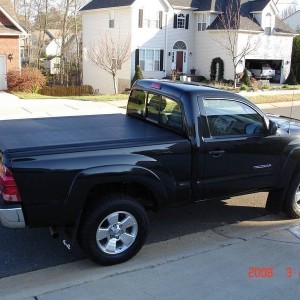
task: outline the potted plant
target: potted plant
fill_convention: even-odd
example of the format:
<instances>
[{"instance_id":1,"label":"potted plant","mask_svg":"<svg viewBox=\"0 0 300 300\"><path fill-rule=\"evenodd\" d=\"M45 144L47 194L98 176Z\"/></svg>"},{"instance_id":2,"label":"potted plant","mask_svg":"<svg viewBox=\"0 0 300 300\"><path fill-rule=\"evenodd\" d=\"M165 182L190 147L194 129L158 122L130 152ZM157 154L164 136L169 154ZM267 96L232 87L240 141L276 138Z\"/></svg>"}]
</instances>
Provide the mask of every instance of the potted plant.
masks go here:
<instances>
[{"instance_id":1,"label":"potted plant","mask_svg":"<svg viewBox=\"0 0 300 300\"><path fill-rule=\"evenodd\" d=\"M190 68L191 75L195 75L196 71L195 67L194 69L193 67L191 70Z\"/></svg>"}]
</instances>

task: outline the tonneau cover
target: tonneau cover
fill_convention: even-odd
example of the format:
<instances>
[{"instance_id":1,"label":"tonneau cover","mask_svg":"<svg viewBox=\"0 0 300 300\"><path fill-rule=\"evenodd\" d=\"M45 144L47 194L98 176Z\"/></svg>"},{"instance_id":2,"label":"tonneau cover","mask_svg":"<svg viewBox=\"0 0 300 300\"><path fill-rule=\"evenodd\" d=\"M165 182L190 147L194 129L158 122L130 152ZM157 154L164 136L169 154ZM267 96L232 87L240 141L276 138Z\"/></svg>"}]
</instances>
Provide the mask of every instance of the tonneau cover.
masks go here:
<instances>
[{"instance_id":1,"label":"tonneau cover","mask_svg":"<svg viewBox=\"0 0 300 300\"><path fill-rule=\"evenodd\" d=\"M108 115L101 115L81 116L42 118L16 120L0 121L0 148L2 153L13 153L34 150L52 150L72 147L95 146L102 147L116 146L120 147L124 146L128 143L133 143L145 141L165 141L167 137L172 139L180 137L174 133L143 121L121 114L112 114Z\"/></svg>"}]
</instances>

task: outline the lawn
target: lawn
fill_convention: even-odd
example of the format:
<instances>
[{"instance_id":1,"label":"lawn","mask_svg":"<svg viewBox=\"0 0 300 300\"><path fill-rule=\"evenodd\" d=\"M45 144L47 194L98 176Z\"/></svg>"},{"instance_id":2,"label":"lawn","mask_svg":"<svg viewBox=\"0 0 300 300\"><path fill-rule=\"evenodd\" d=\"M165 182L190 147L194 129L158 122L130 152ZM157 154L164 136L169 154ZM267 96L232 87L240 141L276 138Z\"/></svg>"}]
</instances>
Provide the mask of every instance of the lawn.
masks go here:
<instances>
[{"instance_id":1,"label":"lawn","mask_svg":"<svg viewBox=\"0 0 300 300\"><path fill-rule=\"evenodd\" d=\"M14 92L15 95L22 99L73 99L87 101L105 101L124 100L128 100L128 94L106 95L91 95L81 96L59 97L47 96L38 94L18 92ZM262 95L256 96L252 96L250 92L243 95L244 97L257 104L266 103L292 101L300 101L300 93L291 94L273 95L263 95L264 92L262 92ZM300 89L300 85L289 87L292 89ZM287 88L280 88L281 91L289 89ZM274 90L273 88L269 90Z\"/></svg>"}]
</instances>

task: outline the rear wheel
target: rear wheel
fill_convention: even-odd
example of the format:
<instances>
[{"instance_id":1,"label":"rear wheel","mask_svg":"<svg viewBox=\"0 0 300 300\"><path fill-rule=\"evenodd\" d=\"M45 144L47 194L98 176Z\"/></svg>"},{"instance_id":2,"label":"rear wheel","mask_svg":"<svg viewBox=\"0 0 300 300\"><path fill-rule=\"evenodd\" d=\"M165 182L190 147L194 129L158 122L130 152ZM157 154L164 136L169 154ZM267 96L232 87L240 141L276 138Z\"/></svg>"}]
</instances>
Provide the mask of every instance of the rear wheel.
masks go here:
<instances>
[{"instance_id":1,"label":"rear wheel","mask_svg":"<svg viewBox=\"0 0 300 300\"><path fill-rule=\"evenodd\" d=\"M300 218L300 171L298 171L293 177L293 178L288 189L285 205L286 212L290 217L295 218L295 219Z\"/></svg>"},{"instance_id":2,"label":"rear wheel","mask_svg":"<svg viewBox=\"0 0 300 300\"><path fill-rule=\"evenodd\" d=\"M103 265L111 265L124 262L133 257L141 248L144 244L147 236L148 226L148 220L147 215L143 207L135 199L128 195L122 194L107 194L91 202L83 213L81 224L78 235L78 241L81 247L92 260Z\"/></svg>"}]
</instances>

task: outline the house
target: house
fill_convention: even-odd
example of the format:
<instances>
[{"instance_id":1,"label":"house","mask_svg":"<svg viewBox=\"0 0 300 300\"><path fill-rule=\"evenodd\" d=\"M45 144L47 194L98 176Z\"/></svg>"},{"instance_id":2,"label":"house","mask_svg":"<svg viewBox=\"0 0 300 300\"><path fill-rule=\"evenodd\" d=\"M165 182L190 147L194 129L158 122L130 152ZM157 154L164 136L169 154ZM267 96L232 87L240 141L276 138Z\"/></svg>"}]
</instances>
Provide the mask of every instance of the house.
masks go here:
<instances>
[{"instance_id":1,"label":"house","mask_svg":"<svg viewBox=\"0 0 300 300\"><path fill-rule=\"evenodd\" d=\"M221 62L224 67L224 79L234 79L236 73L242 72L251 62L264 62L272 66L279 74L280 82L284 82L289 72L292 46L294 31L280 20L276 6L272 0L153 0L149 1L143 0L93 0L81 9L83 24L83 82L92 86L102 93L113 93L113 83L110 75L102 70L89 59L88 53L95 40L101 38L108 32L120 40L126 36L131 35L131 58L122 67L118 74L119 91L131 86L130 82L135 72L136 65L140 65L145 78L162 78L171 74L172 70L189 75L193 68L197 74L209 79L217 74L211 74L211 65L215 62L220 70ZM226 38L226 29L222 23L230 3L238 3L240 7L240 22L236 25L231 25L230 32L237 32L236 48L233 54L240 54L249 43L251 50L237 57L238 61L236 68L234 67L231 56L223 46L229 42Z\"/></svg>"},{"instance_id":2,"label":"house","mask_svg":"<svg viewBox=\"0 0 300 300\"><path fill-rule=\"evenodd\" d=\"M300 10L298 10L294 12L294 13L283 19L284 22L288 25L295 31L296 31L300 30Z\"/></svg>"},{"instance_id":3,"label":"house","mask_svg":"<svg viewBox=\"0 0 300 300\"><path fill-rule=\"evenodd\" d=\"M25 30L19 23L10 0L0 0L0 90L4 90L7 89L6 75L8 71L13 70L21 70L21 39L26 37L27 34Z\"/></svg>"}]
</instances>

